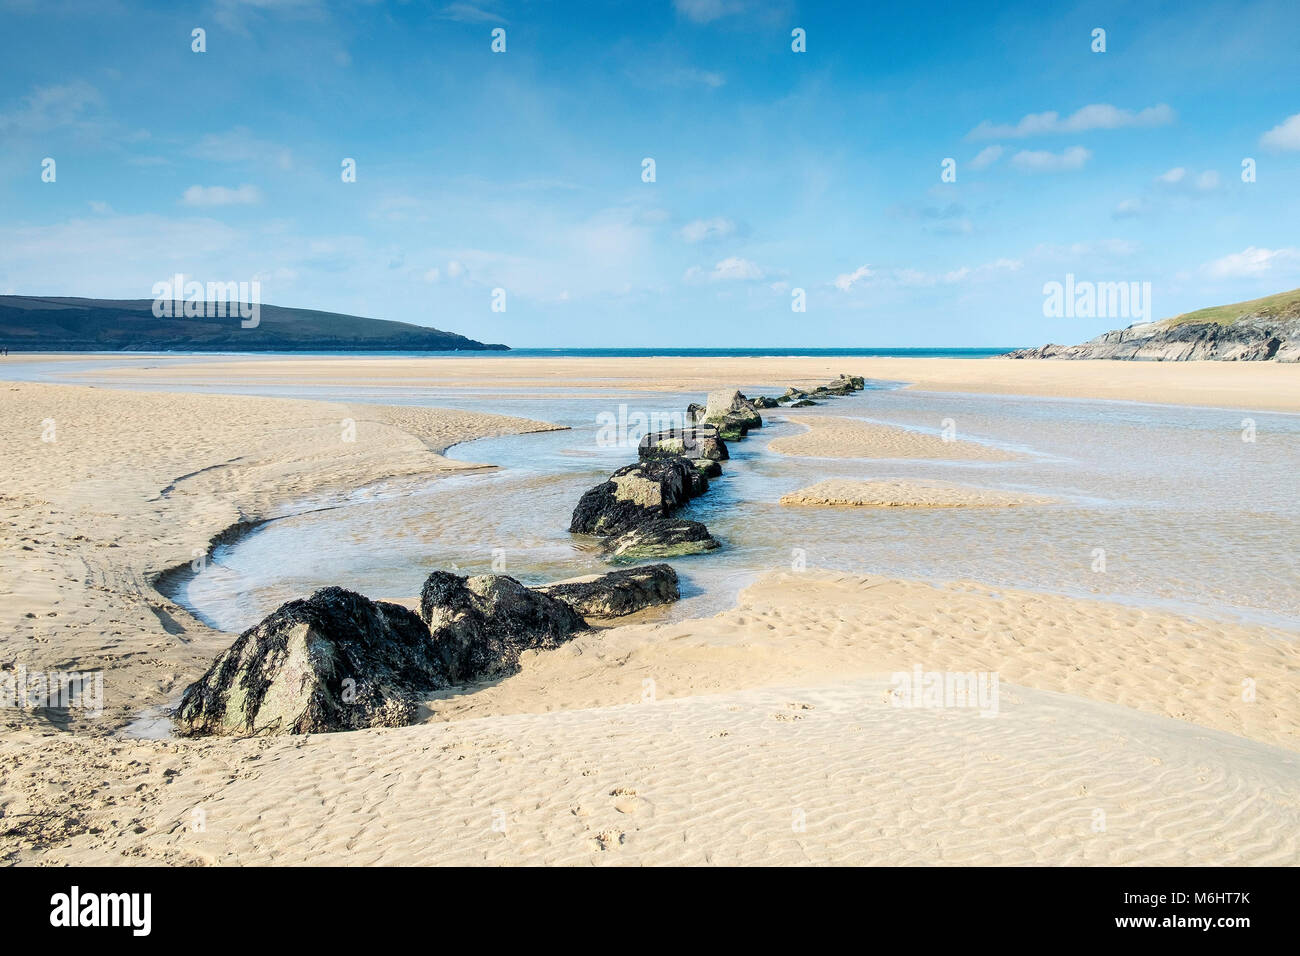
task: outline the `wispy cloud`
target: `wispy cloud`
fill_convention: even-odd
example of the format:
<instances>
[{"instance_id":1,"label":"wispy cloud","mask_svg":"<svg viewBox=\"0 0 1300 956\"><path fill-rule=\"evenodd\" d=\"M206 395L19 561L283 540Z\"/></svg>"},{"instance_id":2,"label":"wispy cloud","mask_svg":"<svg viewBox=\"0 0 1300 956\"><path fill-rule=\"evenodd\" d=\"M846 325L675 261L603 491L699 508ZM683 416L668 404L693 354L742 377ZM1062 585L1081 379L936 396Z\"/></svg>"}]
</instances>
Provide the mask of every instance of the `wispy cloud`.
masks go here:
<instances>
[{"instance_id":1,"label":"wispy cloud","mask_svg":"<svg viewBox=\"0 0 1300 956\"><path fill-rule=\"evenodd\" d=\"M288 148L258 138L249 128L240 126L224 132L207 134L186 151L187 155L215 162L230 163L263 163L273 162L282 169L289 169L292 165L292 154Z\"/></svg>"},{"instance_id":2,"label":"wispy cloud","mask_svg":"<svg viewBox=\"0 0 1300 956\"><path fill-rule=\"evenodd\" d=\"M466 23L508 23L505 19L490 8L491 4L479 3L456 2L444 6L439 14L439 18Z\"/></svg>"},{"instance_id":3,"label":"wispy cloud","mask_svg":"<svg viewBox=\"0 0 1300 956\"><path fill-rule=\"evenodd\" d=\"M194 185L185 190L182 201L186 206L216 206L259 203L261 199L260 189L252 185L245 184L235 188Z\"/></svg>"},{"instance_id":4,"label":"wispy cloud","mask_svg":"<svg viewBox=\"0 0 1300 956\"><path fill-rule=\"evenodd\" d=\"M1208 170L1197 173L1190 171L1184 167L1175 167L1156 177L1156 182L1158 186L1197 193L1213 192L1221 186L1221 181L1219 173L1213 170Z\"/></svg>"},{"instance_id":5,"label":"wispy cloud","mask_svg":"<svg viewBox=\"0 0 1300 956\"><path fill-rule=\"evenodd\" d=\"M1075 134L1092 130L1165 126L1175 121L1176 113L1167 104L1160 104L1137 111L1121 109L1109 104L1090 104L1063 118L1057 111L1028 114L1014 124L996 124L985 119L968 134L968 139L1019 138L1052 134Z\"/></svg>"},{"instance_id":6,"label":"wispy cloud","mask_svg":"<svg viewBox=\"0 0 1300 956\"><path fill-rule=\"evenodd\" d=\"M875 274L868 264L864 264L850 273L842 274L836 277L833 284L842 291L847 292L856 284L862 281L869 280Z\"/></svg>"},{"instance_id":7,"label":"wispy cloud","mask_svg":"<svg viewBox=\"0 0 1300 956\"><path fill-rule=\"evenodd\" d=\"M1259 277L1278 272L1294 272L1300 269L1300 249L1294 248L1271 249L1251 246L1240 252L1227 255L1202 265L1203 272L1211 278L1226 279Z\"/></svg>"},{"instance_id":8,"label":"wispy cloud","mask_svg":"<svg viewBox=\"0 0 1300 956\"><path fill-rule=\"evenodd\" d=\"M738 0L674 0L674 7L681 16L695 23L707 23L741 12L744 8L743 3Z\"/></svg>"},{"instance_id":9,"label":"wispy cloud","mask_svg":"<svg viewBox=\"0 0 1300 956\"><path fill-rule=\"evenodd\" d=\"M995 144L986 147L979 152L968 164L971 169L980 170L987 168L995 163L1004 153L1004 147L1000 145Z\"/></svg>"},{"instance_id":10,"label":"wispy cloud","mask_svg":"<svg viewBox=\"0 0 1300 956\"><path fill-rule=\"evenodd\" d=\"M910 287L928 287L957 284L1022 269L1024 264L1021 259L1001 258L974 266L963 266L943 272L934 272L907 267L894 269L883 274L866 263L850 273L838 275L832 284L843 292L849 292L854 286L879 282L893 286Z\"/></svg>"},{"instance_id":11,"label":"wispy cloud","mask_svg":"<svg viewBox=\"0 0 1300 956\"><path fill-rule=\"evenodd\" d=\"M1066 147L1060 154L1047 151L1032 151L1024 150L1017 153L1012 157L1011 162L1017 169L1030 173L1069 171L1077 171L1084 167L1092 155L1091 151L1081 146Z\"/></svg>"},{"instance_id":12,"label":"wispy cloud","mask_svg":"<svg viewBox=\"0 0 1300 956\"><path fill-rule=\"evenodd\" d=\"M758 280L764 278L764 272L755 262L741 257L732 256L719 261L712 270L707 272L698 266L687 268L684 278L688 282L706 279L714 282L725 281Z\"/></svg>"},{"instance_id":13,"label":"wispy cloud","mask_svg":"<svg viewBox=\"0 0 1300 956\"><path fill-rule=\"evenodd\" d=\"M39 134L64 127L85 125L88 115L102 104L102 96L95 87L83 81L75 80L68 83L37 87L25 98L18 109L0 114L0 131L6 135Z\"/></svg>"},{"instance_id":14,"label":"wispy cloud","mask_svg":"<svg viewBox=\"0 0 1300 956\"><path fill-rule=\"evenodd\" d=\"M681 228L678 233L679 237L687 242L694 243L721 239L733 235L736 231L736 224L730 219L723 217L693 220Z\"/></svg>"}]
</instances>

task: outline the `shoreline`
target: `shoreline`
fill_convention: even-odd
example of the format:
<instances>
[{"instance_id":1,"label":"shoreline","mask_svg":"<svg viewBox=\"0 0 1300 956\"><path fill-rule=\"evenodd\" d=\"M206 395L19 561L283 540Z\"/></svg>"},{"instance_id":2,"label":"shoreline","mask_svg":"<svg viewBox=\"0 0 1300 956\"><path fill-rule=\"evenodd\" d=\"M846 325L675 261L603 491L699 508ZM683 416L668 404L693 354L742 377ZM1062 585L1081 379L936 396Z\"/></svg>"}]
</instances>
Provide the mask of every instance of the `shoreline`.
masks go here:
<instances>
[{"instance_id":1,"label":"shoreline","mask_svg":"<svg viewBox=\"0 0 1300 956\"><path fill-rule=\"evenodd\" d=\"M369 387L480 388L486 378L495 388L556 386L576 389L621 388L642 391L706 392L717 387L816 385L834 376L846 363L837 357L751 358L713 358L703 370L698 360L672 357L640 358L498 356L406 358L359 355L323 357L190 360L179 358L163 367L131 367L132 362L166 359L165 355L124 356L82 353L52 359L22 355L8 357L11 364L95 362L94 377L123 384L214 387L237 380L250 385L292 386L344 380L352 385ZM898 382L915 391L1127 401L1153 404L1300 413L1300 365L1263 362L1128 362L1118 361L1070 362L924 358L865 358L853 358L855 372L875 381Z\"/></svg>"}]
</instances>

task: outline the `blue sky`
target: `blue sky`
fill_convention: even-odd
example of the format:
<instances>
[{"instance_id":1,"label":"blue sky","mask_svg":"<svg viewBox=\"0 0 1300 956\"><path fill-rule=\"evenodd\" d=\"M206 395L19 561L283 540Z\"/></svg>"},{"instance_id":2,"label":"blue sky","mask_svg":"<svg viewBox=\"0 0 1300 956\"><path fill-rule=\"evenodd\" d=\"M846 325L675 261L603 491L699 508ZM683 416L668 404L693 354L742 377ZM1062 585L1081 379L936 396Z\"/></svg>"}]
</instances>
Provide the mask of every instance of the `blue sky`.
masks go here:
<instances>
[{"instance_id":1,"label":"blue sky","mask_svg":"<svg viewBox=\"0 0 1300 956\"><path fill-rule=\"evenodd\" d=\"M1151 282L1154 318L1300 286L1300 4L1290 1L1207 3L1040 3L818 4L725 0L625 3L230 0L192 4L75 0L0 0L0 292L148 298L153 284L179 271L202 281L261 281L263 302L406 320L519 346L997 346L1079 341L1130 320L1043 317L1044 283L1065 280ZM206 29L207 53L191 52L193 28ZM357 182L341 182L342 159L356 159ZM791 289L805 289L807 312L791 312ZM806 30L807 53L791 52L793 28ZM492 29L506 30L506 53L490 51ZM56 182L41 182L43 158L56 159ZM1241 182L1244 158L1256 160L1257 181ZM956 182L941 182L941 162L956 160ZM655 159L656 182L642 182L643 158ZM1106 53L1091 51L1096 27L1106 29ZM505 289L506 312L490 309L495 288Z\"/></svg>"}]
</instances>

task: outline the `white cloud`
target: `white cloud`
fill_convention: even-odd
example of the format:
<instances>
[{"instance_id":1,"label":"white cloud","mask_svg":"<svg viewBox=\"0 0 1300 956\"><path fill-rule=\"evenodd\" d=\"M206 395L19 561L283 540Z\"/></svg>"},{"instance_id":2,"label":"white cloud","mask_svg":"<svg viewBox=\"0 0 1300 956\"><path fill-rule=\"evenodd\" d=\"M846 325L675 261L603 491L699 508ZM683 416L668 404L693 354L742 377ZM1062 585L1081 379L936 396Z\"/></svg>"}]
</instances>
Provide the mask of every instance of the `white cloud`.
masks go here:
<instances>
[{"instance_id":1,"label":"white cloud","mask_svg":"<svg viewBox=\"0 0 1300 956\"><path fill-rule=\"evenodd\" d=\"M732 220L722 217L715 217L708 219L699 219L693 220L682 227L678 234L681 239L691 243L716 240L732 235L736 230L736 225Z\"/></svg>"},{"instance_id":2,"label":"white cloud","mask_svg":"<svg viewBox=\"0 0 1300 956\"><path fill-rule=\"evenodd\" d=\"M1129 127L1150 127L1168 125L1174 121L1176 114L1167 104L1160 104L1137 111L1126 110L1107 104L1090 104L1064 118L1054 111L1026 115L1014 124L997 124L984 120L968 134L968 139L1015 138L1051 134L1071 134L1100 129L1115 129Z\"/></svg>"},{"instance_id":3,"label":"white cloud","mask_svg":"<svg viewBox=\"0 0 1300 956\"><path fill-rule=\"evenodd\" d=\"M680 15L696 23L707 23L741 11L744 5L738 0L674 0L674 7Z\"/></svg>"},{"instance_id":4,"label":"white cloud","mask_svg":"<svg viewBox=\"0 0 1300 956\"><path fill-rule=\"evenodd\" d=\"M842 291L847 292L857 283L872 278L874 273L868 264L864 264L851 273L842 274L836 277L834 281L835 286Z\"/></svg>"},{"instance_id":5,"label":"white cloud","mask_svg":"<svg viewBox=\"0 0 1300 956\"><path fill-rule=\"evenodd\" d=\"M96 110L102 105L102 98L97 89L84 81L77 80L68 83L37 87L25 98L21 109L0 115L0 131L10 135L46 133L57 128L70 126L87 127L86 114Z\"/></svg>"},{"instance_id":6,"label":"white cloud","mask_svg":"<svg viewBox=\"0 0 1300 956\"><path fill-rule=\"evenodd\" d=\"M433 283L437 283L440 279L441 276L439 268L433 267L424 272L422 277L426 282Z\"/></svg>"},{"instance_id":7,"label":"white cloud","mask_svg":"<svg viewBox=\"0 0 1300 956\"><path fill-rule=\"evenodd\" d=\"M1207 193L1217 191L1221 185L1220 174L1214 170L1208 170L1196 173L1184 167L1175 167L1156 177L1155 182L1158 187L1171 191L1186 193Z\"/></svg>"},{"instance_id":8,"label":"white cloud","mask_svg":"<svg viewBox=\"0 0 1300 956\"><path fill-rule=\"evenodd\" d=\"M1004 147L995 144L986 147L979 152L968 164L971 169L980 170L987 168L997 161L1004 154Z\"/></svg>"},{"instance_id":9,"label":"white cloud","mask_svg":"<svg viewBox=\"0 0 1300 956\"><path fill-rule=\"evenodd\" d=\"M453 260L448 263L446 271L449 278L458 278L465 274L465 266L459 261Z\"/></svg>"},{"instance_id":10,"label":"white cloud","mask_svg":"<svg viewBox=\"0 0 1300 956\"><path fill-rule=\"evenodd\" d=\"M236 127L228 131L208 134L187 151L187 155L215 162L246 163L263 163L274 162L279 168L287 170L292 167L292 154L287 148L259 139L246 127Z\"/></svg>"},{"instance_id":11,"label":"white cloud","mask_svg":"<svg viewBox=\"0 0 1300 956\"><path fill-rule=\"evenodd\" d=\"M841 291L848 292L857 284L866 280L881 281L888 285L911 288L958 284L966 281L986 278L1002 273L1019 271L1023 266L1023 261L1018 259L1000 258L992 261L974 266L963 266L944 272L933 273L909 267L895 269L884 275L864 264L853 272L837 276L833 283Z\"/></svg>"},{"instance_id":12,"label":"white cloud","mask_svg":"<svg viewBox=\"0 0 1300 956\"><path fill-rule=\"evenodd\" d=\"M456 2L446 5L439 14L440 18L465 23L506 23L506 20L494 12L485 8L488 4L475 4L463 2Z\"/></svg>"},{"instance_id":13,"label":"white cloud","mask_svg":"<svg viewBox=\"0 0 1300 956\"><path fill-rule=\"evenodd\" d=\"M1012 157L1011 162L1017 169L1028 172L1076 171L1083 168L1092 155L1091 151L1081 146L1067 147L1060 155L1049 151L1020 151Z\"/></svg>"},{"instance_id":14,"label":"white cloud","mask_svg":"<svg viewBox=\"0 0 1300 956\"><path fill-rule=\"evenodd\" d=\"M763 271L758 265L750 260L734 256L718 261L709 277L714 281L741 280L754 280L763 278Z\"/></svg>"},{"instance_id":15,"label":"white cloud","mask_svg":"<svg viewBox=\"0 0 1300 956\"><path fill-rule=\"evenodd\" d=\"M1300 249L1292 248L1270 249L1251 246L1240 252L1227 255L1207 263L1202 267L1204 272L1212 278L1242 278L1257 277L1300 264Z\"/></svg>"},{"instance_id":16,"label":"white cloud","mask_svg":"<svg viewBox=\"0 0 1300 956\"><path fill-rule=\"evenodd\" d=\"M1134 198L1121 201L1112 213L1112 218L1116 219L1131 218L1135 218L1142 215L1147 211L1148 207L1147 203L1141 199Z\"/></svg>"},{"instance_id":17,"label":"white cloud","mask_svg":"<svg viewBox=\"0 0 1300 956\"><path fill-rule=\"evenodd\" d=\"M194 185L185 190L182 201L189 206L214 206L240 204L255 204L261 201L261 192L256 186L245 184L236 188Z\"/></svg>"},{"instance_id":18,"label":"white cloud","mask_svg":"<svg viewBox=\"0 0 1300 956\"><path fill-rule=\"evenodd\" d=\"M1300 112L1289 117L1280 124L1262 135L1260 141L1261 145L1270 149L1289 150L1300 150Z\"/></svg>"}]
</instances>

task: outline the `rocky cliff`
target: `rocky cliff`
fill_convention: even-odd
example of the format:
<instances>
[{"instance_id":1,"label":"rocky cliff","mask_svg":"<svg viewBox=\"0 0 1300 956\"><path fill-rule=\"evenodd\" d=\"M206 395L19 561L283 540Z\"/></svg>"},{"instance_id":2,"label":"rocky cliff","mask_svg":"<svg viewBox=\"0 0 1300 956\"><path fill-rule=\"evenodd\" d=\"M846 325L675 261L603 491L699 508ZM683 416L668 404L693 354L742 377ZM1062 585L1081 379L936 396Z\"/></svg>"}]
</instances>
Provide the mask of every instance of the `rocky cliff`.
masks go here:
<instances>
[{"instance_id":1,"label":"rocky cliff","mask_svg":"<svg viewBox=\"0 0 1300 956\"><path fill-rule=\"evenodd\" d=\"M1139 324L1106 333L1083 344L1068 346L1052 344L1012 352L1002 357L1014 359L1100 359L1174 361L1196 360L1300 362L1300 289L1292 292L1232 305L1215 307L1157 322Z\"/></svg>"}]
</instances>

